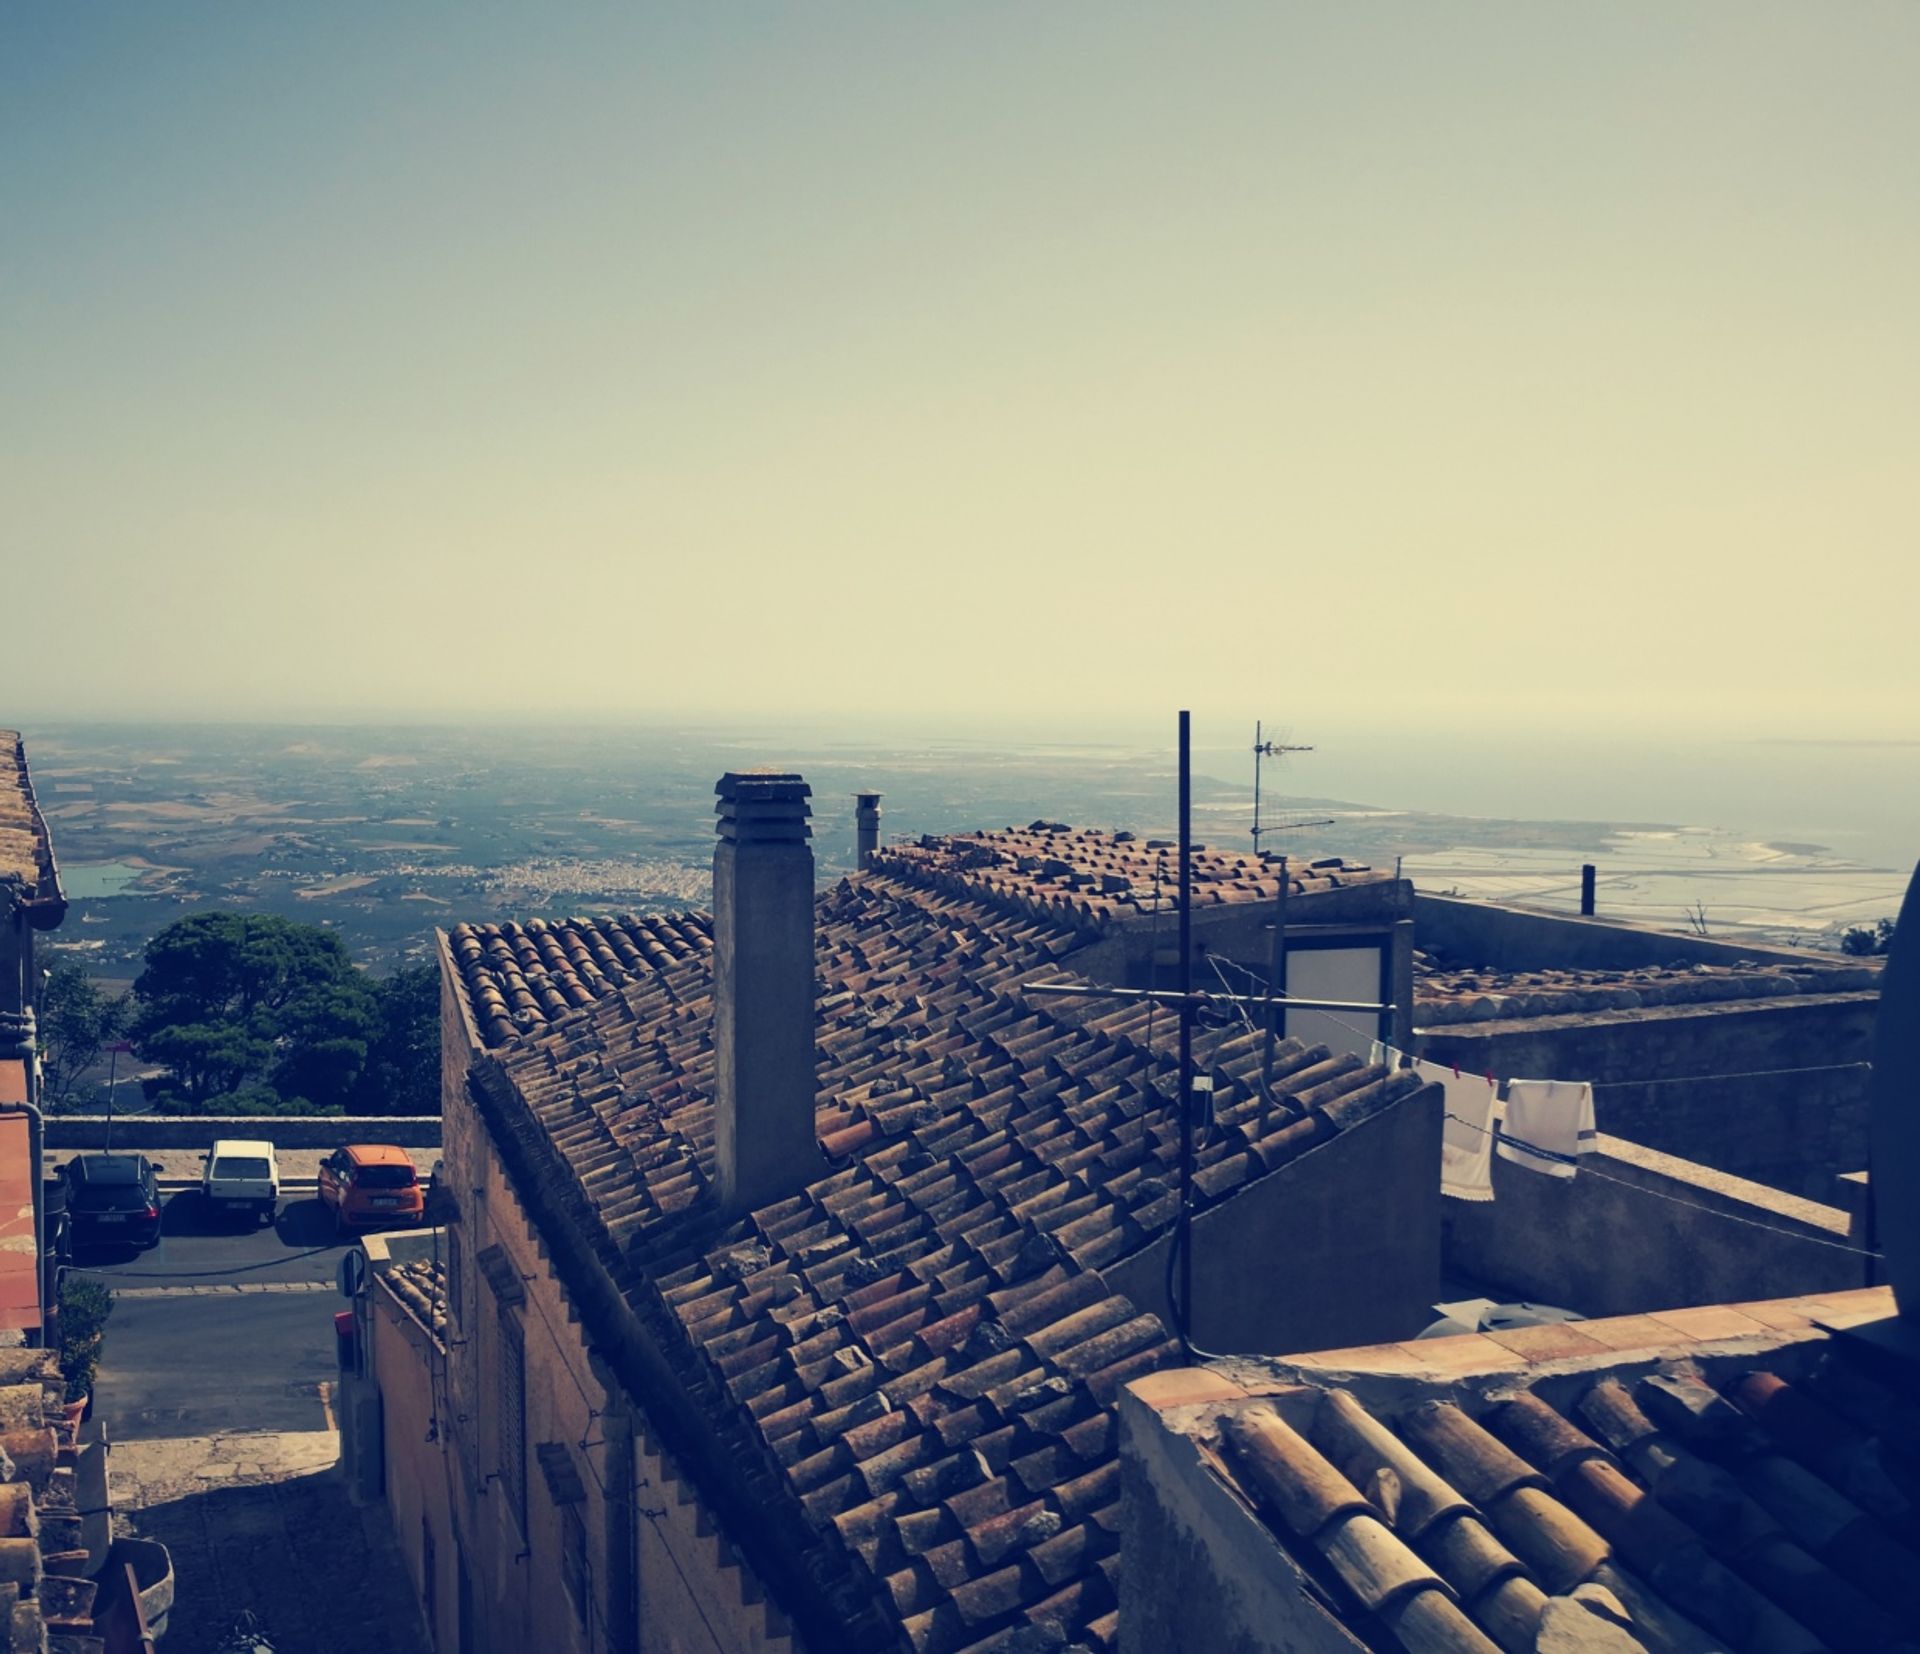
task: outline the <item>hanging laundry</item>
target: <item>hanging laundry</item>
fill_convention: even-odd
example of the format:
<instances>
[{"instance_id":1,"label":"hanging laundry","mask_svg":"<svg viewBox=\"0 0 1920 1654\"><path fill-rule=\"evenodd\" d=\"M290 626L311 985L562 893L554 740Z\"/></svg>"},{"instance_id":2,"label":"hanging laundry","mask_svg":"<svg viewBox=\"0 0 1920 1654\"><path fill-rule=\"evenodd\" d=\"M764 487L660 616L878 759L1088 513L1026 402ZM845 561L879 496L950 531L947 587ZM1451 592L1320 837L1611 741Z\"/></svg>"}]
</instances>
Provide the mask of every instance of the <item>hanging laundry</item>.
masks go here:
<instances>
[{"instance_id":1,"label":"hanging laundry","mask_svg":"<svg viewBox=\"0 0 1920 1654\"><path fill-rule=\"evenodd\" d=\"M1488 1201L1494 1198L1491 1180L1491 1155L1494 1143L1492 1114L1498 1091L1483 1076L1462 1075L1450 1067L1417 1060L1413 1071L1423 1080L1443 1087L1446 1117L1443 1125L1441 1193L1462 1200Z\"/></svg>"},{"instance_id":2,"label":"hanging laundry","mask_svg":"<svg viewBox=\"0 0 1920 1654\"><path fill-rule=\"evenodd\" d=\"M1586 1082L1510 1080L1507 1086L1507 1111L1498 1149L1502 1158L1528 1169L1561 1178L1573 1178L1576 1169L1571 1160L1593 1149L1596 1131L1591 1084ZM1548 1152L1544 1154L1530 1153L1528 1145Z\"/></svg>"}]
</instances>

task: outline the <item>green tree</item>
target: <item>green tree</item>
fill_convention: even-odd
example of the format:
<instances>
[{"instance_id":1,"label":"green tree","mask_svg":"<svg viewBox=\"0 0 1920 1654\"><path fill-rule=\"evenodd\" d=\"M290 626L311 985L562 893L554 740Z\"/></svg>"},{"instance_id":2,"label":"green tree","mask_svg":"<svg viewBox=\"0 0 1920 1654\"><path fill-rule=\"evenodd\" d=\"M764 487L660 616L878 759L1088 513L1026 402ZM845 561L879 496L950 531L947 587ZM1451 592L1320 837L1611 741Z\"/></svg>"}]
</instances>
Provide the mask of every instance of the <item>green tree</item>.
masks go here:
<instances>
[{"instance_id":1,"label":"green tree","mask_svg":"<svg viewBox=\"0 0 1920 1654\"><path fill-rule=\"evenodd\" d=\"M379 1016L378 1029L362 1073L352 1111L359 1114L432 1115L439 1113L439 982L437 969L430 965L407 966L375 982Z\"/></svg>"},{"instance_id":2,"label":"green tree","mask_svg":"<svg viewBox=\"0 0 1920 1654\"><path fill-rule=\"evenodd\" d=\"M149 1101L163 1110L186 1113L220 1112L276 1098L282 1109L338 1113L353 1097L380 1026L379 1000L372 983L329 932L270 914L199 913L177 922L153 937L145 951L145 967L134 985L136 1039L141 1055L164 1071L146 1084Z\"/></svg>"},{"instance_id":3,"label":"green tree","mask_svg":"<svg viewBox=\"0 0 1920 1654\"><path fill-rule=\"evenodd\" d=\"M105 1047L125 1037L131 1022L131 1008L126 997L105 993L80 965L64 960L52 967L38 997L39 1044L42 1057L42 1103L48 1113L65 1111L83 1104L82 1077L97 1063Z\"/></svg>"},{"instance_id":4,"label":"green tree","mask_svg":"<svg viewBox=\"0 0 1920 1654\"><path fill-rule=\"evenodd\" d=\"M1861 956L1887 955L1891 950L1895 926L1891 918L1881 918L1875 925L1852 927L1843 934L1841 942L1842 950L1850 955Z\"/></svg>"}]
</instances>

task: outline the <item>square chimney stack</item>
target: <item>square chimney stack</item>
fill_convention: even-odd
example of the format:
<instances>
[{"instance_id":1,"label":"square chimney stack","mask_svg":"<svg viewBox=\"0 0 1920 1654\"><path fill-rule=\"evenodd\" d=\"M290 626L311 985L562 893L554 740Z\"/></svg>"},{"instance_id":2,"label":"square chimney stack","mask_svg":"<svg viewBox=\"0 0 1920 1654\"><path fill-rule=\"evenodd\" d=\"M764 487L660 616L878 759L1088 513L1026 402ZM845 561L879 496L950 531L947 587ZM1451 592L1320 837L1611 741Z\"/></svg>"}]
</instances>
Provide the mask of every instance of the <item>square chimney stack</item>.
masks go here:
<instances>
[{"instance_id":1,"label":"square chimney stack","mask_svg":"<svg viewBox=\"0 0 1920 1654\"><path fill-rule=\"evenodd\" d=\"M869 868L880 842L881 801L883 794L878 791L863 790L855 793L856 807L856 868L863 871Z\"/></svg>"},{"instance_id":2,"label":"square chimney stack","mask_svg":"<svg viewBox=\"0 0 1920 1654\"><path fill-rule=\"evenodd\" d=\"M727 773L716 785L717 841L713 863L714 917L715 1160L718 1198L727 1216L737 1216L802 1188L827 1170L816 1136L814 893L814 861L809 843L810 788L797 773Z\"/></svg>"}]
</instances>

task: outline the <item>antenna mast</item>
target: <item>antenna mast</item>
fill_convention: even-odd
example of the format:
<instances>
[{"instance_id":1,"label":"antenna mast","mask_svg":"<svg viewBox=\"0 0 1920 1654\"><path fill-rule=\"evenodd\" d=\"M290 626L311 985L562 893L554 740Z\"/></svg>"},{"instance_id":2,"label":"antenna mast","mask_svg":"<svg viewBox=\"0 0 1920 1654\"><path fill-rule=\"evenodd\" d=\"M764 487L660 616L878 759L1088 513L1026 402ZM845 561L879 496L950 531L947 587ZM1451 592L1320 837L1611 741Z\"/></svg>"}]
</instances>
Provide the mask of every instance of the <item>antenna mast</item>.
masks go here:
<instances>
[{"instance_id":1,"label":"antenna mast","mask_svg":"<svg viewBox=\"0 0 1920 1654\"><path fill-rule=\"evenodd\" d=\"M1260 839L1263 833L1301 827L1334 825L1333 819L1291 822L1263 826L1261 818L1262 798L1262 763L1265 758L1280 759L1284 754L1315 751L1311 745L1293 745L1263 739L1263 723L1257 719L1255 739L1252 750L1254 758L1253 820L1251 834L1254 849L1258 852Z\"/></svg>"}]
</instances>

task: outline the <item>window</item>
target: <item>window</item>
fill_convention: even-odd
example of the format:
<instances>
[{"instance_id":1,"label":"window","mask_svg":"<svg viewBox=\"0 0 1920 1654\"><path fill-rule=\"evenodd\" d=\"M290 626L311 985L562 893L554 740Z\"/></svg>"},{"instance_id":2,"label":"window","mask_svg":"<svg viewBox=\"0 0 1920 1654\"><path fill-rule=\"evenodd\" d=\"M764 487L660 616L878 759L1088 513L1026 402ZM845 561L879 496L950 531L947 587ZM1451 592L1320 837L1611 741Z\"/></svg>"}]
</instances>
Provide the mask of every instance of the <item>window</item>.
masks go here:
<instances>
[{"instance_id":1,"label":"window","mask_svg":"<svg viewBox=\"0 0 1920 1654\"><path fill-rule=\"evenodd\" d=\"M383 1164L372 1164L358 1167L355 1172L354 1181L357 1187L391 1189L414 1188L417 1183L417 1171L415 1167Z\"/></svg>"},{"instance_id":2,"label":"window","mask_svg":"<svg viewBox=\"0 0 1920 1654\"><path fill-rule=\"evenodd\" d=\"M229 1155L215 1160L210 1175L216 1179L247 1179L264 1180L271 1176L271 1164L265 1157Z\"/></svg>"},{"instance_id":3,"label":"window","mask_svg":"<svg viewBox=\"0 0 1920 1654\"><path fill-rule=\"evenodd\" d=\"M500 1473L514 1515L523 1535L527 1527L525 1376L524 1336L516 1318L504 1314L500 1317L499 1444L501 1458Z\"/></svg>"},{"instance_id":4,"label":"window","mask_svg":"<svg viewBox=\"0 0 1920 1654\"><path fill-rule=\"evenodd\" d=\"M584 1630L588 1627L590 1596L585 1525L578 1505L570 1504L560 1509L562 1546L561 1565L562 1581L567 1594L573 1605L577 1624Z\"/></svg>"},{"instance_id":5,"label":"window","mask_svg":"<svg viewBox=\"0 0 1920 1654\"><path fill-rule=\"evenodd\" d=\"M581 1630L589 1629L591 1610L591 1574L584 1514L586 1491L573 1450L565 1442L549 1441L536 1444L535 1456L558 1516L561 1543L560 1564L562 1581Z\"/></svg>"}]
</instances>

